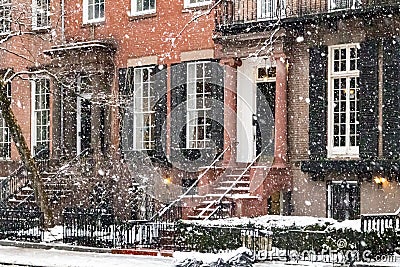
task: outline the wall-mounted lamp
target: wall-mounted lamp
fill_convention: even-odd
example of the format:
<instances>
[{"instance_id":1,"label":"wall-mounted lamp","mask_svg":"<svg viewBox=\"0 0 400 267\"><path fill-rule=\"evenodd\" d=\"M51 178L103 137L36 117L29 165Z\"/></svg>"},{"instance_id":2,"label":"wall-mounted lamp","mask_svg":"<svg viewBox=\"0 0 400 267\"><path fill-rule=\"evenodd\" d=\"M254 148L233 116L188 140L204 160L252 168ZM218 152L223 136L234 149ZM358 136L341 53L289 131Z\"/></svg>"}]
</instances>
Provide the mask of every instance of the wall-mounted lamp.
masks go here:
<instances>
[{"instance_id":1,"label":"wall-mounted lamp","mask_svg":"<svg viewBox=\"0 0 400 267\"><path fill-rule=\"evenodd\" d=\"M378 188L382 188L382 185L387 182L387 178L383 177L378 175L379 176L375 176L374 178L374 182L378 185Z\"/></svg>"},{"instance_id":2,"label":"wall-mounted lamp","mask_svg":"<svg viewBox=\"0 0 400 267\"><path fill-rule=\"evenodd\" d=\"M166 185L170 185L172 182L172 180L170 176L168 174L163 180L164 184Z\"/></svg>"}]
</instances>

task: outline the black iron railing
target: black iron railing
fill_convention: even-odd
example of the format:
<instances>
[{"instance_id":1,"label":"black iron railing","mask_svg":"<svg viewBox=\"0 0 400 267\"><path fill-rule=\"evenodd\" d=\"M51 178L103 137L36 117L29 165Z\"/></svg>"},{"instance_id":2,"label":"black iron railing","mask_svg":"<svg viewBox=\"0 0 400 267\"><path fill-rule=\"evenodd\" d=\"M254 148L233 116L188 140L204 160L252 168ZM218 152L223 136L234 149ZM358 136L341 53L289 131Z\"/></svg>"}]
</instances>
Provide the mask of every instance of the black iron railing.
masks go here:
<instances>
[{"instance_id":1,"label":"black iron railing","mask_svg":"<svg viewBox=\"0 0 400 267\"><path fill-rule=\"evenodd\" d=\"M365 215L361 215L361 228L362 232L367 233L373 231L379 234L383 234L388 231L399 232L400 230L400 219L399 214L397 211L396 213L390 214L377 214Z\"/></svg>"},{"instance_id":2,"label":"black iron railing","mask_svg":"<svg viewBox=\"0 0 400 267\"><path fill-rule=\"evenodd\" d=\"M84 246L101 247L108 247L110 248L114 246L115 226L115 220L113 211L105 209L89 209L74 207L72 208L66 208L63 212L63 243L70 243Z\"/></svg>"},{"instance_id":3,"label":"black iron railing","mask_svg":"<svg viewBox=\"0 0 400 267\"><path fill-rule=\"evenodd\" d=\"M237 24L261 21L274 21L311 15L338 12L336 11L375 9L379 7L395 6L400 4L399 0L222 0L217 12L217 25L226 25Z\"/></svg>"},{"instance_id":4,"label":"black iron railing","mask_svg":"<svg viewBox=\"0 0 400 267\"><path fill-rule=\"evenodd\" d=\"M42 241L43 237L43 227L44 217L42 212L35 208L13 209L5 208L0 210L0 239L6 239L26 241L38 242Z\"/></svg>"}]
</instances>

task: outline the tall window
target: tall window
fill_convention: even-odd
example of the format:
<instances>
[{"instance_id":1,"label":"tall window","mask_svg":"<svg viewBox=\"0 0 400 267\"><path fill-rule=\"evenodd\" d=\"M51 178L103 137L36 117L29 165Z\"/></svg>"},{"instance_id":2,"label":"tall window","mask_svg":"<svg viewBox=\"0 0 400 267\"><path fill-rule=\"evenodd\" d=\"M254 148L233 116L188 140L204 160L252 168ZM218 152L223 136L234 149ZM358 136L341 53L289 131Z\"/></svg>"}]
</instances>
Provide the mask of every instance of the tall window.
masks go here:
<instances>
[{"instance_id":1,"label":"tall window","mask_svg":"<svg viewBox=\"0 0 400 267\"><path fill-rule=\"evenodd\" d=\"M358 44L350 44L330 47L329 54L329 115L328 119L329 123L328 130L328 152L330 157L341 156L348 156L357 157L359 153L359 81L358 58Z\"/></svg>"},{"instance_id":2,"label":"tall window","mask_svg":"<svg viewBox=\"0 0 400 267\"><path fill-rule=\"evenodd\" d=\"M32 23L34 29L37 28L44 28L50 26L50 6L49 1L51 0L33 0L32 5L33 12Z\"/></svg>"},{"instance_id":3,"label":"tall window","mask_svg":"<svg viewBox=\"0 0 400 267\"><path fill-rule=\"evenodd\" d=\"M138 15L145 14L154 13L156 9L156 0L132 0L132 14L134 15Z\"/></svg>"},{"instance_id":4,"label":"tall window","mask_svg":"<svg viewBox=\"0 0 400 267\"><path fill-rule=\"evenodd\" d=\"M33 148L34 154L44 149L49 149L50 139L50 83L49 79L43 78L33 81L33 124L32 134L33 140Z\"/></svg>"},{"instance_id":5,"label":"tall window","mask_svg":"<svg viewBox=\"0 0 400 267\"><path fill-rule=\"evenodd\" d=\"M0 33L6 33L11 31L11 0L0 0Z\"/></svg>"},{"instance_id":6,"label":"tall window","mask_svg":"<svg viewBox=\"0 0 400 267\"><path fill-rule=\"evenodd\" d=\"M134 108L134 139L133 146L135 150L150 150L154 149L154 134L155 126L154 107L155 103L154 84L155 67L142 67L134 69Z\"/></svg>"},{"instance_id":7,"label":"tall window","mask_svg":"<svg viewBox=\"0 0 400 267\"><path fill-rule=\"evenodd\" d=\"M83 17L84 23L87 23L104 21L105 15L105 0L83 0Z\"/></svg>"},{"instance_id":8,"label":"tall window","mask_svg":"<svg viewBox=\"0 0 400 267\"><path fill-rule=\"evenodd\" d=\"M185 8L192 7L200 6L205 5L211 4L212 2L212 0L184 0Z\"/></svg>"},{"instance_id":9,"label":"tall window","mask_svg":"<svg viewBox=\"0 0 400 267\"><path fill-rule=\"evenodd\" d=\"M260 19L275 19L279 17L283 17L285 16L286 6L286 0L257 0L257 18Z\"/></svg>"},{"instance_id":10,"label":"tall window","mask_svg":"<svg viewBox=\"0 0 400 267\"><path fill-rule=\"evenodd\" d=\"M9 128L8 128L4 119L0 115L0 159L9 159L11 155L11 144ZM9 82L6 87L7 96L11 101L11 85Z\"/></svg>"},{"instance_id":11,"label":"tall window","mask_svg":"<svg viewBox=\"0 0 400 267\"><path fill-rule=\"evenodd\" d=\"M211 91L212 87L210 82L211 78L211 65L207 62L196 62L194 63L188 63L187 90L187 148L206 148L208 143L210 140L210 136L211 124L209 119L211 110Z\"/></svg>"},{"instance_id":12,"label":"tall window","mask_svg":"<svg viewBox=\"0 0 400 267\"><path fill-rule=\"evenodd\" d=\"M330 0L329 6L330 4L330 10L336 10L349 9L353 9L358 8L361 6L362 2L361 0Z\"/></svg>"}]
</instances>

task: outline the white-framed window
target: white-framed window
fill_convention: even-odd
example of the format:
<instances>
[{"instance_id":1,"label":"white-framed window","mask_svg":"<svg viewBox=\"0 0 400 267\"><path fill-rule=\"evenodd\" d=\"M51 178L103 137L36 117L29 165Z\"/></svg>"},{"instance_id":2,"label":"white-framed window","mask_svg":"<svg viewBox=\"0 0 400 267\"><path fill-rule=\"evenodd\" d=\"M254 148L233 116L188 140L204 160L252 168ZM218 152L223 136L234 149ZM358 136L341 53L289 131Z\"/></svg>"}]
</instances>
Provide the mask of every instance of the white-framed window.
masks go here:
<instances>
[{"instance_id":1,"label":"white-framed window","mask_svg":"<svg viewBox=\"0 0 400 267\"><path fill-rule=\"evenodd\" d=\"M5 33L7 33L11 31L11 23L12 19L11 14L11 0L0 0L0 34Z\"/></svg>"},{"instance_id":2,"label":"white-framed window","mask_svg":"<svg viewBox=\"0 0 400 267\"><path fill-rule=\"evenodd\" d=\"M47 78L36 78L32 83L32 110L33 108L32 117L32 150L34 155L40 151L44 149L49 150L50 146L50 80Z\"/></svg>"},{"instance_id":3,"label":"white-framed window","mask_svg":"<svg viewBox=\"0 0 400 267\"><path fill-rule=\"evenodd\" d=\"M134 95L134 116L133 149L136 150L153 150L155 143L154 137L155 125L155 113L154 109L155 101L154 82L155 68L153 65L148 67L142 67L134 68L133 73Z\"/></svg>"},{"instance_id":4,"label":"white-framed window","mask_svg":"<svg viewBox=\"0 0 400 267\"><path fill-rule=\"evenodd\" d=\"M334 11L338 10L351 9L355 9L360 7L362 3L361 0L330 0L329 3L329 10Z\"/></svg>"},{"instance_id":5,"label":"white-framed window","mask_svg":"<svg viewBox=\"0 0 400 267\"><path fill-rule=\"evenodd\" d=\"M131 15L138 15L151 14L156 12L156 0L131 0L132 6L132 10Z\"/></svg>"},{"instance_id":6,"label":"white-framed window","mask_svg":"<svg viewBox=\"0 0 400 267\"><path fill-rule=\"evenodd\" d=\"M345 44L343 45L333 46L329 47L328 70L328 152L328 157L358 157L359 153L359 96L360 92L359 83L358 56L359 44Z\"/></svg>"},{"instance_id":7,"label":"white-framed window","mask_svg":"<svg viewBox=\"0 0 400 267\"><path fill-rule=\"evenodd\" d=\"M257 0L257 19L262 20L269 20L273 19L282 18L286 16L286 0Z\"/></svg>"},{"instance_id":8,"label":"white-framed window","mask_svg":"<svg viewBox=\"0 0 400 267\"><path fill-rule=\"evenodd\" d=\"M196 7L206 5L208 5L212 3L212 0L184 0L184 7L187 8Z\"/></svg>"},{"instance_id":9,"label":"white-framed window","mask_svg":"<svg viewBox=\"0 0 400 267\"><path fill-rule=\"evenodd\" d=\"M212 71L210 62L194 62L187 64L187 129L186 148L191 149L198 149L207 148L208 144L210 142L211 122L210 124L211 101L212 97L211 93L212 89L211 78Z\"/></svg>"},{"instance_id":10,"label":"white-framed window","mask_svg":"<svg viewBox=\"0 0 400 267\"><path fill-rule=\"evenodd\" d=\"M50 26L50 0L32 0L32 25L33 29L39 29L46 28Z\"/></svg>"},{"instance_id":11,"label":"white-framed window","mask_svg":"<svg viewBox=\"0 0 400 267\"><path fill-rule=\"evenodd\" d=\"M83 0L83 21L84 23L88 23L101 22L105 20L105 0Z\"/></svg>"},{"instance_id":12,"label":"white-framed window","mask_svg":"<svg viewBox=\"0 0 400 267\"><path fill-rule=\"evenodd\" d=\"M11 137L10 132L3 117L0 115L0 159L3 160L9 159L11 156ZM11 83L8 83L5 88L7 95L8 99L11 100ZM1 114L1 110L0 109L0 114Z\"/></svg>"}]
</instances>

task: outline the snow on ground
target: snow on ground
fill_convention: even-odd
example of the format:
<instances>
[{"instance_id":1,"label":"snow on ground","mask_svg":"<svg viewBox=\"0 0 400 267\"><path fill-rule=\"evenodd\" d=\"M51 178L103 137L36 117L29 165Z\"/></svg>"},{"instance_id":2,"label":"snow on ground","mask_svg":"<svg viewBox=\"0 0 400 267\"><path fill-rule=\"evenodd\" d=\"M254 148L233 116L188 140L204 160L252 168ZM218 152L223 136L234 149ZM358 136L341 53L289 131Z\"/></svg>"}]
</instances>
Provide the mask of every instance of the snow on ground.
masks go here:
<instances>
[{"instance_id":1,"label":"snow on ground","mask_svg":"<svg viewBox=\"0 0 400 267\"><path fill-rule=\"evenodd\" d=\"M51 267L55 266L60 267L94 267L92 266L101 267L128 267L170 267L174 266L174 259L162 257L137 256L125 255L118 255L102 253L75 252L55 250L54 249L48 250L23 248L0 246L0 263L14 264L32 266L42 266Z\"/></svg>"},{"instance_id":2,"label":"snow on ground","mask_svg":"<svg viewBox=\"0 0 400 267\"><path fill-rule=\"evenodd\" d=\"M52 242L58 241L62 240L63 236L63 229L62 225L59 225L52 228L45 231L44 230L44 235L43 242L47 243Z\"/></svg>"}]
</instances>

